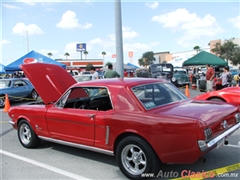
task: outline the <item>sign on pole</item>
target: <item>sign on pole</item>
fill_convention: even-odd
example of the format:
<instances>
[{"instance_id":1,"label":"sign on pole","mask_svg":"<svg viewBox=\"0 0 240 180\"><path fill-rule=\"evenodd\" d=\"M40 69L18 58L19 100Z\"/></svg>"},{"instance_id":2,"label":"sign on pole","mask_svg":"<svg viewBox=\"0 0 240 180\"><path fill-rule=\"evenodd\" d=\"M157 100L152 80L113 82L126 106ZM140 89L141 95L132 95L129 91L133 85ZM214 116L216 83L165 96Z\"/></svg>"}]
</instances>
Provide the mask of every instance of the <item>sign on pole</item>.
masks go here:
<instances>
[{"instance_id":1,"label":"sign on pole","mask_svg":"<svg viewBox=\"0 0 240 180\"><path fill-rule=\"evenodd\" d=\"M76 45L76 50L77 52L81 52L86 51L86 43L80 43Z\"/></svg>"},{"instance_id":2,"label":"sign on pole","mask_svg":"<svg viewBox=\"0 0 240 180\"><path fill-rule=\"evenodd\" d=\"M129 57L133 57L133 52L131 51L127 53L129 54L128 55Z\"/></svg>"}]
</instances>

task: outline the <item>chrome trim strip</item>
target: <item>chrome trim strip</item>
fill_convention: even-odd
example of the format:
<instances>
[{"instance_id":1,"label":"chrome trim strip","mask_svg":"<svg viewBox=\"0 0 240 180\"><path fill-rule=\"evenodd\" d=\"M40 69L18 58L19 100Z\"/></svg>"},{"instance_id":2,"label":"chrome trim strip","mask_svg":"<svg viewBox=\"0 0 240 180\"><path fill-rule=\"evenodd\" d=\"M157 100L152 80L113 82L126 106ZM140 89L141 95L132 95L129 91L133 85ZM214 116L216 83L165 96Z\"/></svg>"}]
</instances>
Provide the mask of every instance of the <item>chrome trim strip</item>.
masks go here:
<instances>
[{"instance_id":1,"label":"chrome trim strip","mask_svg":"<svg viewBox=\"0 0 240 180\"><path fill-rule=\"evenodd\" d=\"M106 126L106 135L105 144L107 145L109 141L109 129L110 131L109 126Z\"/></svg>"},{"instance_id":2,"label":"chrome trim strip","mask_svg":"<svg viewBox=\"0 0 240 180\"><path fill-rule=\"evenodd\" d=\"M64 140L59 140L51 138L41 136L37 136L41 139L52 142L65 145L78 148L83 149L84 149L96 152L102 153L108 155L114 156L114 155L113 151L111 151L103 149L98 148L85 145L75 143L63 141Z\"/></svg>"},{"instance_id":3,"label":"chrome trim strip","mask_svg":"<svg viewBox=\"0 0 240 180\"><path fill-rule=\"evenodd\" d=\"M14 124L16 123L11 120L9 120L9 123L12 125L16 125Z\"/></svg>"},{"instance_id":4,"label":"chrome trim strip","mask_svg":"<svg viewBox=\"0 0 240 180\"><path fill-rule=\"evenodd\" d=\"M236 130L240 128L240 123L237 123L237 124L227 130L223 133L213 139L207 143L205 141L205 145L199 146L202 152L203 151L204 151L212 147L218 143L219 141L235 132ZM199 143L201 141L203 143L200 139Z\"/></svg>"}]
</instances>

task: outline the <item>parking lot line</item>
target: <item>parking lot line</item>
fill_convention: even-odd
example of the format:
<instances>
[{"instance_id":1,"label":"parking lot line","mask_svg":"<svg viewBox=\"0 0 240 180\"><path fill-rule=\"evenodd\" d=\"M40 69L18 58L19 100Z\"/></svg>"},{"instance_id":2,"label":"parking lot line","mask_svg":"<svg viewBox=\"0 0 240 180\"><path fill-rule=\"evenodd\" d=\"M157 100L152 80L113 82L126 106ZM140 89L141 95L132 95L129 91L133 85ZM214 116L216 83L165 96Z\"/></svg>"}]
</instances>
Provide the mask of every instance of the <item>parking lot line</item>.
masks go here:
<instances>
[{"instance_id":1,"label":"parking lot line","mask_svg":"<svg viewBox=\"0 0 240 180\"><path fill-rule=\"evenodd\" d=\"M212 170L208 171L204 171L198 172L191 171L191 174L188 176L186 176L178 178L172 179L173 180L200 180L204 179L211 178L218 176L218 175L230 172L235 171L240 169L240 163L235 163L237 164L234 164L227 166ZM237 176L235 177L239 177L238 174L236 174ZM207 176L209 177L206 177Z\"/></svg>"},{"instance_id":2,"label":"parking lot line","mask_svg":"<svg viewBox=\"0 0 240 180\"><path fill-rule=\"evenodd\" d=\"M43 168L54 172L60 174L61 174L70 178L78 180L80 179L83 180L91 180L82 176L80 176L76 174L71 173L66 171L49 165L26 158L9 152L3 151L5 150L0 149L0 153L22 161L24 161Z\"/></svg>"}]
</instances>

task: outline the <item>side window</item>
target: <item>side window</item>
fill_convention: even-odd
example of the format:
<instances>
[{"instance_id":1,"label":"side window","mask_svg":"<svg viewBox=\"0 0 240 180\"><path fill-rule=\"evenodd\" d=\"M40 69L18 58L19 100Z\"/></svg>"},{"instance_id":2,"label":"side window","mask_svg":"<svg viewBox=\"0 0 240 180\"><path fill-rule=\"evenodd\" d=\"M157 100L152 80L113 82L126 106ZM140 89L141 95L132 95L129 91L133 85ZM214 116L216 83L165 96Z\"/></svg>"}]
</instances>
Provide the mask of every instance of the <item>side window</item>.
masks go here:
<instances>
[{"instance_id":1,"label":"side window","mask_svg":"<svg viewBox=\"0 0 240 180\"><path fill-rule=\"evenodd\" d=\"M57 104L58 107L67 108L82 109L95 110L99 110L104 111L112 109L112 105L107 88L99 87L77 87L79 88L74 88L70 90L61 98Z\"/></svg>"},{"instance_id":2,"label":"side window","mask_svg":"<svg viewBox=\"0 0 240 180\"><path fill-rule=\"evenodd\" d=\"M133 92L137 98L142 104L146 109L151 109L155 107L160 106L167 104L185 99L187 98L170 83L155 83L157 84L141 85L143 86L133 87L132 90Z\"/></svg>"},{"instance_id":3,"label":"side window","mask_svg":"<svg viewBox=\"0 0 240 180\"><path fill-rule=\"evenodd\" d=\"M26 86L27 85L26 82L25 82L21 80L18 80L14 82L14 87Z\"/></svg>"}]
</instances>

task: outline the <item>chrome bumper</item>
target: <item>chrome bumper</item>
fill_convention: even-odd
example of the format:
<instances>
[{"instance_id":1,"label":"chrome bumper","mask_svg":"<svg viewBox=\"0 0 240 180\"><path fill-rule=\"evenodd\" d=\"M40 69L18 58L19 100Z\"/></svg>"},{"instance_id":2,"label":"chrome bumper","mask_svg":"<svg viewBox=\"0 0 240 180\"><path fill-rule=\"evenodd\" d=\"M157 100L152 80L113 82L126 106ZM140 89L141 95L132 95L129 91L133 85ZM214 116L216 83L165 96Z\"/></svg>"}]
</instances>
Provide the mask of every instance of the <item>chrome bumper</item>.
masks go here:
<instances>
[{"instance_id":1,"label":"chrome bumper","mask_svg":"<svg viewBox=\"0 0 240 180\"><path fill-rule=\"evenodd\" d=\"M9 122L9 124L14 125L15 125L15 121L14 123L11 119Z\"/></svg>"},{"instance_id":2,"label":"chrome bumper","mask_svg":"<svg viewBox=\"0 0 240 180\"><path fill-rule=\"evenodd\" d=\"M216 144L217 146L217 143L222 141L223 140L224 140L229 136L235 132L236 130L240 128L240 122L238 123L229 129L227 130L223 133L211 140L212 141L207 142L203 140L199 140L198 143L198 145L201 151L205 151L215 146Z\"/></svg>"}]
</instances>

